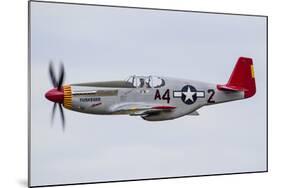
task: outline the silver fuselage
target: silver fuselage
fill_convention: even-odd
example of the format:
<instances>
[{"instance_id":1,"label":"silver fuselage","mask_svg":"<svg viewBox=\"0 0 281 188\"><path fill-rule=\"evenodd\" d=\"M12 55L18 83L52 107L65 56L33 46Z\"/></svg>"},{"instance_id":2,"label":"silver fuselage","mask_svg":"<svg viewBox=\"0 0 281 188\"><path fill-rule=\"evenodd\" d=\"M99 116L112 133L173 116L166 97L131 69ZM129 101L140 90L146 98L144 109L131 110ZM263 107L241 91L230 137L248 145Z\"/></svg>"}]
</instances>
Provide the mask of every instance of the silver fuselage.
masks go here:
<instances>
[{"instance_id":1,"label":"silver fuselage","mask_svg":"<svg viewBox=\"0 0 281 188\"><path fill-rule=\"evenodd\" d=\"M141 87L133 87L123 88L105 86L107 87L84 86L73 84L70 85L71 91L71 106L67 106L68 109L84 113L97 114L103 115L110 114L130 114L130 112L116 112L115 109L122 105L131 104L142 104L161 105L165 106L167 105L177 107L170 112L160 114L162 117L154 120L165 120L172 119L187 115L195 111L205 105L211 105L235 100L244 99L244 92L229 92L218 90L216 84L205 83L197 81L178 79L165 77L161 77L165 80L165 85L159 88ZM185 86L194 89L192 93L196 92L196 97L188 101L183 99L183 89Z\"/></svg>"}]
</instances>

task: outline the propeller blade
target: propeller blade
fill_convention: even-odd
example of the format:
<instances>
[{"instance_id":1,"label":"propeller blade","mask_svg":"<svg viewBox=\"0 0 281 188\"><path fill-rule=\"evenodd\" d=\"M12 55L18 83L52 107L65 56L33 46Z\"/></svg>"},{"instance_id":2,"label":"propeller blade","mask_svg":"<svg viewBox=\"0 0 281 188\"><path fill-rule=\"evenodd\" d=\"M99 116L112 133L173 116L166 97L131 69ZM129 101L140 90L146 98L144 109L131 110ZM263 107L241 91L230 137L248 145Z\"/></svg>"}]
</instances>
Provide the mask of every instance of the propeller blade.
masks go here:
<instances>
[{"instance_id":1,"label":"propeller blade","mask_svg":"<svg viewBox=\"0 0 281 188\"><path fill-rule=\"evenodd\" d=\"M65 75L64 66L62 62L61 62L60 66L59 79L56 79L55 73L52 60L51 62L50 60L49 65L49 73L50 77L53 87L57 89L57 90L61 90L63 85ZM63 110L62 105L63 104L59 103L55 102L53 105L52 109L51 120L53 124L54 117L56 112L57 104L59 107L60 115L62 120L62 124L63 132L65 129L65 119Z\"/></svg>"},{"instance_id":2,"label":"propeller blade","mask_svg":"<svg viewBox=\"0 0 281 188\"><path fill-rule=\"evenodd\" d=\"M64 131L65 129L65 119L63 110L62 105L63 104L59 104L59 107L62 120L62 127Z\"/></svg>"},{"instance_id":3,"label":"propeller blade","mask_svg":"<svg viewBox=\"0 0 281 188\"><path fill-rule=\"evenodd\" d=\"M54 62L50 61L49 66L49 73L52 83L53 87L57 87L58 84L56 80L54 72L53 63Z\"/></svg>"},{"instance_id":4,"label":"propeller blade","mask_svg":"<svg viewBox=\"0 0 281 188\"><path fill-rule=\"evenodd\" d=\"M53 105L51 119L52 124L53 122L53 121L56 109L57 103L54 103Z\"/></svg>"},{"instance_id":5,"label":"propeller blade","mask_svg":"<svg viewBox=\"0 0 281 188\"><path fill-rule=\"evenodd\" d=\"M65 75L64 71L64 67L62 61L60 65L60 69L59 80L57 86L58 90L59 88L60 90L63 83L64 79L64 73Z\"/></svg>"}]
</instances>

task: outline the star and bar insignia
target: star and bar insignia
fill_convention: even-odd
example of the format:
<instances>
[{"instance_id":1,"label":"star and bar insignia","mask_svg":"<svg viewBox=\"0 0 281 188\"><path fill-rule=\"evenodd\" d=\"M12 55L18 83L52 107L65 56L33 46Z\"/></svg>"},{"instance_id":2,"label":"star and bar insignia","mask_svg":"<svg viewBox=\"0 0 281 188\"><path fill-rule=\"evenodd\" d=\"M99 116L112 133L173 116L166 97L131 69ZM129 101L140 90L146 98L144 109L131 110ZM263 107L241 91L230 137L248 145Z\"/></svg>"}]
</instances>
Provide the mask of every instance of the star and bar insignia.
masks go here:
<instances>
[{"instance_id":1,"label":"star and bar insignia","mask_svg":"<svg viewBox=\"0 0 281 188\"><path fill-rule=\"evenodd\" d=\"M205 92L203 91L197 91L195 87L190 85L187 85L183 87L182 90L178 91L173 91L173 97L176 98L181 98L184 103L188 105L190 105L196 102L197 98L204 98L205 96Z\"/></svg>"}]
</instances>

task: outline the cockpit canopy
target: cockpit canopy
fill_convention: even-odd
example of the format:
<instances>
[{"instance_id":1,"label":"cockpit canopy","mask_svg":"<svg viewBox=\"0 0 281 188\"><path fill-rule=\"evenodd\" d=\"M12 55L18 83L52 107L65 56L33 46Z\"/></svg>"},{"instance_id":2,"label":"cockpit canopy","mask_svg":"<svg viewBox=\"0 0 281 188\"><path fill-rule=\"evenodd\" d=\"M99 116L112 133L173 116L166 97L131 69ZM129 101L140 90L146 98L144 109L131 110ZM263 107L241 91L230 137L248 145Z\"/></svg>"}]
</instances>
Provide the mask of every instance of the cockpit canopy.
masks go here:
<instances>
[{"instance_id":1,"label":"cockpit canopy","mask_svg":"<svg viewBox=\"0 0 281 188\"><path fill-rule=\"evenodd\" d=\"M165 84L165 80L157 76L137 76L133 75L135 76L130 76L128 80L126 81L128 82L132 84L133 84L134 87L139 88L159 88L164 86Z\"/></svg>"}]
</instances>

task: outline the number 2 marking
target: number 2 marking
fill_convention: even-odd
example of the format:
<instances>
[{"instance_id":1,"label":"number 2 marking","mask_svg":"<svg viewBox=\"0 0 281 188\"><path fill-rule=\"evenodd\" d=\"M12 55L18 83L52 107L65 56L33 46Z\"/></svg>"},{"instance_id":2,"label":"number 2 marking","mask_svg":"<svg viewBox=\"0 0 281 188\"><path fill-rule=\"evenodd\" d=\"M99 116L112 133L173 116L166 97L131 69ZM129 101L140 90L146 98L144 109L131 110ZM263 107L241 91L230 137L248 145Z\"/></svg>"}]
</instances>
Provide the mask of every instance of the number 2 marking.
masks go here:
<instances>
[{"instance_id":1,"label":"number 2 marking","mask_svg":"<svg viewBox=\"0 0 281 188\"><path fill-rule=\"evenodd\" d=\"M212 89L208 89L208 93L211 93L209 99L208 98L208 103L215 103L214 99L213 101L213 97L215 93L216 92Z\"/></svg>"}]
</instances>

